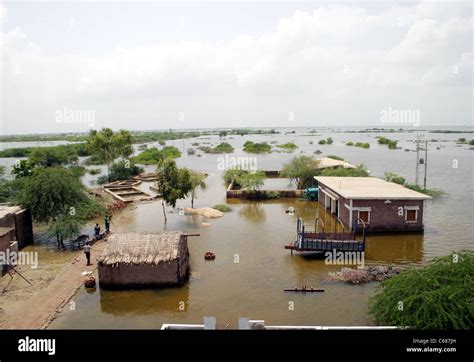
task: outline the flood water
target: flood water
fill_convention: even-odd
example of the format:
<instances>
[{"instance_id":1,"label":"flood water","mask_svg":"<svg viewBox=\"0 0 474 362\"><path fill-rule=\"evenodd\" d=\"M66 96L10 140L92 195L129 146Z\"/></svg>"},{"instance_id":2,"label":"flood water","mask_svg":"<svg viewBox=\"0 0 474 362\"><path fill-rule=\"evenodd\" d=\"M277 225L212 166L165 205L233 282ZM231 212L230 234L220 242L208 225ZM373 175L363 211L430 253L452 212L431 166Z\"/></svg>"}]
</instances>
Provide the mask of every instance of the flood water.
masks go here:
<instances>
[{"instance_id":1,"label":"flood water","mask_svg":"<svg viewBox=\"0 0 474 362\"><path fill-rule=\"evenodd\" d=\"M301 216L309 227L318 215L325 220L326 229L333 229L335 220L314 202L286 199L258 202L226 199L218 155L202 155L202 157L184 156L177 160L178 164L208 173L208 190L199 192L194 207L203 207L226 203L233 209L218 220L196 216L181 216L176 212L168 213L168 222L165 228L160 202L136 204L112 218L112 232L160 232L164 230L180 230L201 235L188 238L191 261L191 278L183 287L141 291L105 291L98 289L91 293L80 287L74 298L75 310L65 309L49 328L160 328L163 323L202 323L203 316L215 316L219 325L236 326L239 316L265 320L269 325L364 325L373 324L368 312L368 300L378 284L350 285L326 281L328 273L340 270L341 266L326 265L323 258L311 258L291 253L282 247L295 238L297 216ZM447 194L425 204L424 234L368 235L365 257L365 264L390 264L404 267L423 264L435 257L445 255L454 250L473 249L474 220L473 215L473 151L466 145L457 145L454 141L461 137L472 139L474 134L433 134L419 131L429 140L438 140L429 145L428 187L444 190ZM393 133L383 134L345 133L318 129L318 134L307 135L305 130L297 130L297 134L234 136L225 139L237 149L231 156L257 156L258 168L272 170L281 169L283 163L300 153L312 154L317 148L323 152L318 156L339 155L354 164L364 163L374 176L382 176L387 171L398 173L413 183L415 170L415 153L404 149L414 150L414 133ZM242 152L242 144L248 140L284 143L293 141L300 147L293 153L273 153L266 155L250 155ZM209 142L214 145L220 142L219 137L205 137L205 139L188 139L166 143L185 150L195 142ZM325 293L296 294L283 292L284 288L302 285L325 288ZM381 135L398 140L401 150L389 150L386 146L378 145L375 137ZM370 142L371 149L348 147L343 142ZM217 253L214 261L205 261L203 255L207 250ZM334 140L333 145L318 145L318 140L331 136ZM177 206L190 207L190 200L180 200ZM288 180L276 180L279 189L286 186ZM97 176L87 175L83 181L88 184ZM294 216L284 212L291 206L295 208ZM294 302L294 310L289 309L289 302ZM184 310L179 309L183 301L185 306ZM147 170L152 171L154 167L148 165Z\"/></svg>"}]
</instances>

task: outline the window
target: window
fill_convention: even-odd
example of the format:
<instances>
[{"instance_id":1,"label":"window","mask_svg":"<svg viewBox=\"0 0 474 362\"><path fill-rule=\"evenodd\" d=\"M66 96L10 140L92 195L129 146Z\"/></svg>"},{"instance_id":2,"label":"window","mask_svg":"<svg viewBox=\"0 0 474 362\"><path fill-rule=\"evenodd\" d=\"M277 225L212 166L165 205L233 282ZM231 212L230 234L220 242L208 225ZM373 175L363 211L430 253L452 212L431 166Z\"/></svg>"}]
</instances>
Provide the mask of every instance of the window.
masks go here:
<instances>
[{"instance_id":1,"label":"window","mask_svg":"<svg viewBox=\"0 0 474 362\"><path fill-rule=\"evenodd\" d=\"M359 211L359 219L363 220L365 223L369 223L369 211Z\"/></svg>"},{"instance_id":2,"label":"window","mask_svg":"<svg viewBox=\"0 0 474 362\"><path fill-rule=\"evenodd\" d=\"M416 222L417 220L417 210L406 210L406 221L409 222Z\"/></svg>"}]
</instances>

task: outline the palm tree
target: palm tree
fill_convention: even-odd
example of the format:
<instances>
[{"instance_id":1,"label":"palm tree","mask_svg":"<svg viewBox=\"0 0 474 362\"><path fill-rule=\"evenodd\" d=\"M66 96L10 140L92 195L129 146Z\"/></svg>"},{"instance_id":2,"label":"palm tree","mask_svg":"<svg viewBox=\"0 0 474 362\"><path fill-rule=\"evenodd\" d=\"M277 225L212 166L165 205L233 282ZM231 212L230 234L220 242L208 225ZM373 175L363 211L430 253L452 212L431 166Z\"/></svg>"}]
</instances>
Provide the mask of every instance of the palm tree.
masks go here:
<instances>
[{"instance_id":1,"label":"palm tree","mask_svg":"<svg viewBox=\"0 0 474 362\"><path fill-rule=\"evenodd\" d=\"M205 190L207 186L205 180L207 176L206 174L199 172L190 170L191 178L191 208L194 208L194 199L197 198L196 195L197 188L200 188L201 190Z\"/></svg>"}]
</instances>

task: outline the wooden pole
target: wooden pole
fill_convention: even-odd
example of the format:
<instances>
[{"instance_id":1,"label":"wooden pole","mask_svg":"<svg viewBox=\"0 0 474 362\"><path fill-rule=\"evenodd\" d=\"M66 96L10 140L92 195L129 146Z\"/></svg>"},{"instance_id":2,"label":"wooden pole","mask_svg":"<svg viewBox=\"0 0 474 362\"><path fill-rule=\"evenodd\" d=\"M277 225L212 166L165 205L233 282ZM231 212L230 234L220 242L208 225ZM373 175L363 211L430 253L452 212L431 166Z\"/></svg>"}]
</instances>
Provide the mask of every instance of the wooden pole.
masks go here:
<instances>
[{"instance_id":1,"label":"wooden pole","mask_svg":"<svg viewBox=\"0 0 474 362\"><path fill-rule=\"evenodd\" d=\"M428 163L427 159L428 151L428 141L425 141L425 152L424 169L424 188L426 191L427 183L427 167Z\"/></svg>"},{"instance_id":2,"label":"wooden pole","mask_svg":"<svg viewBox=\"0 0 474 362\"><path fill-rule=\"evenodd\" d=\"M420 149L419 144L419 136L416 136L416 170L415 179L415 183L418 187L419 169L419 153Z\"/></svg>"}]
</instances>

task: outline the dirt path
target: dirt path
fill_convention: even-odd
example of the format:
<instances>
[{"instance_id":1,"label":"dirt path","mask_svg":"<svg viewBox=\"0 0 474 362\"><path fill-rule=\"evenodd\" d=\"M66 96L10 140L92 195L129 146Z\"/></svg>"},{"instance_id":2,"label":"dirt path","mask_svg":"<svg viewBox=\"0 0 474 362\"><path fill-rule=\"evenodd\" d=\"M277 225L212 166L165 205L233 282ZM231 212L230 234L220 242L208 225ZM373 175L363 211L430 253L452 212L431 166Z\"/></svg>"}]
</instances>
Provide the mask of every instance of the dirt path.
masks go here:
<instances>
[{"instance_id":1,"label":"dirt path","mask_svg":"<svg viewBox=\"0 0 474 362\"><path fill-rule=\"evenodd\" d=\"M97 266L96 260L101 254L106 244L106 241L101 240L93 245L91 254L92 266L86 266L85 257L82 251L75 252L71 261L62 268L48 285L44 288L26 298L16 301L15 310L20 312L6 314L0 321L0 329L43 329L47 327L56 314L71 298L82 284L86 277L80 274L85 271L94 271ZM15 278L20 278L16 275Z\"/></svg>"}]
</instances>

